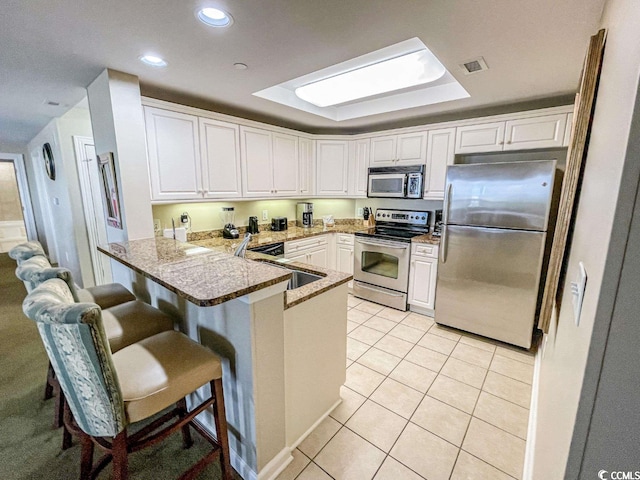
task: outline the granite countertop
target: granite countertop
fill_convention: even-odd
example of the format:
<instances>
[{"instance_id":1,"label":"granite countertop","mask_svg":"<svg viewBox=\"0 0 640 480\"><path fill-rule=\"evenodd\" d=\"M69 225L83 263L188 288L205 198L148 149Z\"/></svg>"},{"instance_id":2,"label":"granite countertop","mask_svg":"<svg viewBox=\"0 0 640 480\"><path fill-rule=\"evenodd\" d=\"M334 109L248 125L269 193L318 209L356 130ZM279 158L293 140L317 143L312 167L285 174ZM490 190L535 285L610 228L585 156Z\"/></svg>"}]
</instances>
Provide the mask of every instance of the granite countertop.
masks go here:
<instances>
[{"instance_id":1,"label":"granite countertop","mask_svg":"<svg viewBox=\"0 0 640 480\"><path fill-rule=\"evenodd\" d=\"M429 234L422 235L415 237L412 238L412 243L424 243L428 244L439 245L440 241L440 237L433 236L432 233L427 233Z\"/></svg>"},{"instance_id":2,"label":"granite countertop","mask_svg":"<svg viewBox=\"0 0 640 480\"><path fill-rule=\"evenodd\" d=\"M210 306L219 304L289 279L291 274L288 268L293 268L321 275L321 279L299 288L286 291L284 297L285 309L290 308L352 279L352 275L301 263L275 259L270 256L248 251L245 259L233 256L233 252L241 240L211 239L210 245L202 245L205 241L199 241L197 245L160 237L151 238L120 243L112 243L105 247L97 247L102 252L199 306Z\"/></svg>"},{"instance_id":3,"label":"granite countertop","mask_svg":"<svg viewBox=\"0 0 640 480\"><path fill-rule=\"evenodd\" d=\"M270 265L266 262L255 262L240 258L221 251L216 251L161 237L150 238L119 243L111 243L105 247L97 247L100 251L141 274L199 306L210 306L219 304L287 280L292 277L289 271Z\"/></svg>"}]
</instances>

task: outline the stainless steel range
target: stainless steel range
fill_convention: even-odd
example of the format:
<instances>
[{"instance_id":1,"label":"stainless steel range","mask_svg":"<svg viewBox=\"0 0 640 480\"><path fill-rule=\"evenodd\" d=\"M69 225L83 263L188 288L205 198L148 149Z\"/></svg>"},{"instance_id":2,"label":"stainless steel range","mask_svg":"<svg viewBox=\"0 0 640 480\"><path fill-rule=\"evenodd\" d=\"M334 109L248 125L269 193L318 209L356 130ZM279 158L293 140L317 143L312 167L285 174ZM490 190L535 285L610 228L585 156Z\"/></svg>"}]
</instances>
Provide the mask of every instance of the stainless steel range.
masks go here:
<instances>
[{"instance_id":1,"label":"stainless steel range","mask_svg":"<svg viewBox=\"0 0 640 480\"><path fill-rule=\"evenodd\" d=\"M412 238L429 232L430 212L421 211L378 209L375 214L376 226L370 230L355 233L355 253L353 294L358 297L404 311L407 311L407 297L409 277L409 269Z\"/></svg>"}]
</instances>

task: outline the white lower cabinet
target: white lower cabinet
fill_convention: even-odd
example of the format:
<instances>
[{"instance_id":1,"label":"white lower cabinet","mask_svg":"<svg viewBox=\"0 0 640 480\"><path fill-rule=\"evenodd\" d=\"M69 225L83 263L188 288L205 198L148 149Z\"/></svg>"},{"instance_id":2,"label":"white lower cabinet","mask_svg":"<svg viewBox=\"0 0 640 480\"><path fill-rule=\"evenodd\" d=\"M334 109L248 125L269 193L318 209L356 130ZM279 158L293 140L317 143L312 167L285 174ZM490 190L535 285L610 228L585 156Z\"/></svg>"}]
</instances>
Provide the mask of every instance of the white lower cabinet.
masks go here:
<instances>
[{"instance_id":1,"label":"white lower cabinet","mask_svg":"<svg viewBox=\"0 0 640 480\"><path fill-rule=\"evenodd\" d=\"M345 273L353 275L354 269L354 234L346 234L338 233L336 240L336 270ZM350 281L348 285L351 289L353 286L353 281Z\"/></svg>"},{"instance_id":2,"label":"white lower cabinet","mask_svg":"<svg viewBox=\"0 0 640 480\"><path fill-rule=\"evenodd\" d=\"M285 252L285 258L290 260L326 268L331 268L329 241L329 235L320 235L307 239L285 242L284 246Z\"/></svg>"},{"instance_id":3,"label":"white lower cabinet","mask_svg":"<svg viewBox=\"0 0 640 480\"><path fill-rule=\"evenodd\" d=\"M430 315L434 314L438 258L438 246L429 244L413 243L412 250L410 268L408 300L411 310Z\"/></svg>"}]
</instances>

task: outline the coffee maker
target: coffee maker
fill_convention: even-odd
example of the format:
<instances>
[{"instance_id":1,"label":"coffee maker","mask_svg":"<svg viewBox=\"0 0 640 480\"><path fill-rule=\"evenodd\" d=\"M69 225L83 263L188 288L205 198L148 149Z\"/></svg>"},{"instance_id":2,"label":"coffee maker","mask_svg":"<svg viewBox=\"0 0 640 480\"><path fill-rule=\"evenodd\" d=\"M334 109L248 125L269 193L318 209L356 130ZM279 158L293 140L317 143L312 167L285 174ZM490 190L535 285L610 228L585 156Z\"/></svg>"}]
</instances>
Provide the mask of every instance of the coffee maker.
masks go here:
<instances>
[{"instance_id":1,"label":"coffee maker","mask_svg":"<svg viewBox=\"0 0 640 480\"><path fill-rule=\"evenodd\" d=\"M309 228L313 227L313 203L307 202L298 202L296 209L296 224L298 227Z\"/></svg>"},{"instance_id":2,"label":"coffee maker","mask_svg":"<svg viewBox=\"0 0 640 480\"><path fill-rule=\"evenodd\" d=\"M223 222L224 226L223 231L223 238L234 239L239 238L239 232L234 224L235 218L235 214L234 207L223 207L222 209L221 218Z\"/></svg>"}]
</instances>

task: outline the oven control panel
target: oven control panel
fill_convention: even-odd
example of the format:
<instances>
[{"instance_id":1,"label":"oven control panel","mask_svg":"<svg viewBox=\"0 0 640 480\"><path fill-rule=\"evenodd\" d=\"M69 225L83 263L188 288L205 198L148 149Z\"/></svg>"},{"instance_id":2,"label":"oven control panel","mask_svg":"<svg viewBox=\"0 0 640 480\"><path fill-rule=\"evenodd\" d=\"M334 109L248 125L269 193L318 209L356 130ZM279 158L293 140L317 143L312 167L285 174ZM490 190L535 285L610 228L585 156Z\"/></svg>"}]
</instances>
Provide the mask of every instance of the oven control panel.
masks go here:
<instances>
[{"instance_id":1,"label":"oven control panel","mask_svg":"<svg viewBox=\"0 0 640 480\"><path fill-rule=\"evenodd\" d=\"M375 218L377 222L392 223L397 224L408 225L425 226L429 225L430 217L431 212L427 211L392 210L390 209L377 209Z\"/></svg>"}]
</instances>

